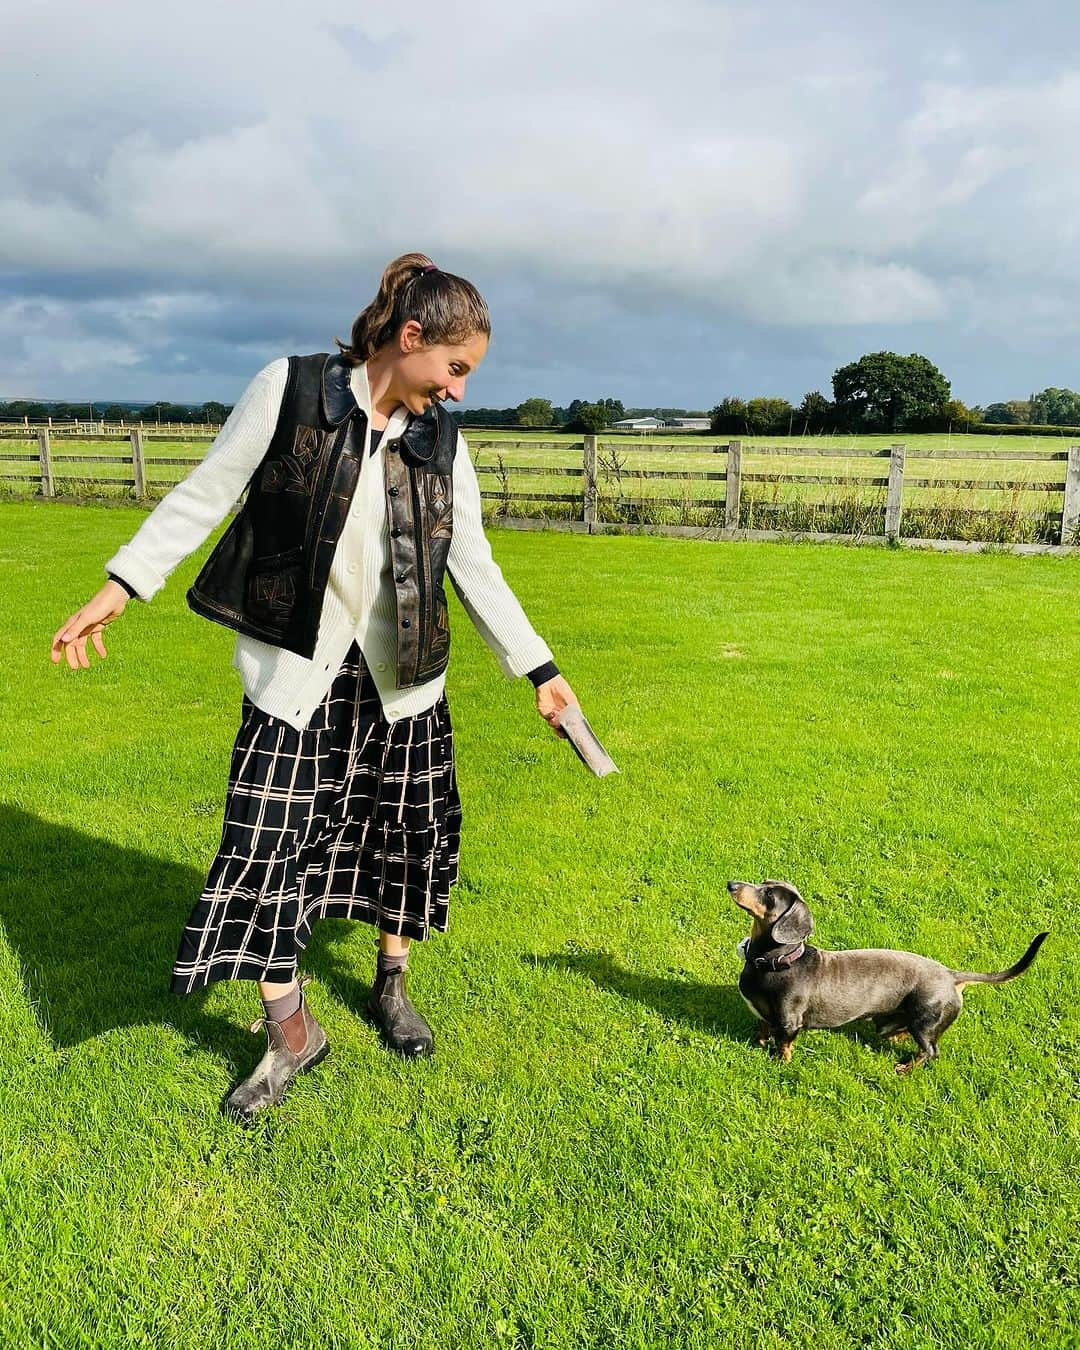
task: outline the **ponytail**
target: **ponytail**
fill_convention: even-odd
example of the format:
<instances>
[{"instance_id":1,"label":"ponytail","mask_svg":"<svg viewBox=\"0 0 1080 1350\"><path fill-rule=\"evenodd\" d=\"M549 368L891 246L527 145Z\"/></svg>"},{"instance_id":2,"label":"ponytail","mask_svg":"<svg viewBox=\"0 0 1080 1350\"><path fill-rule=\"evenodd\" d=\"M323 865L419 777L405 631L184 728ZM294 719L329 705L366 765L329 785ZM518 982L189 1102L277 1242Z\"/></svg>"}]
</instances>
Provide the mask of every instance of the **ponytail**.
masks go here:
<instances>
[{"instance_id":1,"label":"ponytail","mask_svg":"<svg viewBox=\"0 0 1080 1350\"><path fill-rule=\"evenodd\" d=\"M384 271L376 298L355 318L349 344L335 339L346 362L351 365L358 365L393 340L402 326L411 319L421 324L421 339L425 344L460 343L477 332L490 337L491 323L487 305L475 287L464 278L440 271L428 257L420 253L408 253L393 260Z\"/></svg>"}]
</instances>

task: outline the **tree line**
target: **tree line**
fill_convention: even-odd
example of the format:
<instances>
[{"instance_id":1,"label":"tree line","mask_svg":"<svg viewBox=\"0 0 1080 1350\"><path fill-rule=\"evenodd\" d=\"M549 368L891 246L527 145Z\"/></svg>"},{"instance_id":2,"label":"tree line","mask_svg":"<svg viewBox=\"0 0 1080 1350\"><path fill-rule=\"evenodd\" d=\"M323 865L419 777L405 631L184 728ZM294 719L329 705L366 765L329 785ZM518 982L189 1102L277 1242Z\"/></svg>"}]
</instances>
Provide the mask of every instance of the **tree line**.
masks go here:
<instances>
[{"instance_id":1,"label":"tree line","mask_svg":"<svg viewBox=\"0 0 1080 1350\"><path fill-rule=\"evenodd\" d=\"M20 422L26 419L32 422L45 422L50 418L58 422L100 421L131 424L179 423L220 425L232 410L232 406L216 401L210 401L197 405L179 404L161 401L150 404L122 404L114 402L83 402L79 403L29 400L12 400L0 403L0 422Z\"/></svg>"},{"instance_id":2,"label":"tree line","mask_svg":"<svg viewBox=\"0 0 1080 1350\"><path fill-rule=\"evenodd\" d=\"M160 401L148 405L95 402L78 403L46 401L14 400L0 403L0 421L19 421L43 422L51 418L59 422L90 421L150 425L157 423L221 424L232 410L232 406L213 401L197 405L178 404ZM453 415L458 422L479 425L535 427L558 426L570 431L595 432L627 416L655 415L662 416L684 415L682 409L626 409L620 400L605 398L590 402L576 399L564 407L555 406L547 399L533 398L511 408L478 408L465 412L454 410Z\"/></svg>"},{"instance_id":3,"label":"tree line","mask_svg":"<svg viewBox=\"0 0 1080 1350\"><path fill-rule=\"evenodd\" d=\"M755 436L885 432L969 432L991 427L1014 427L1018 431L1080 427L1080 392L1052 387L1024 399L970 407L951 396L951 383L929 359L916 353L907 356L885 351L867 354L833 372L831 399L820 391L809 391L798 406L781 397L725 397L707 413L671 408L625 408L619 399L575 400L565 408L553 405L550 400L535 397L509 408L479 408L453 414L459 423L485 426L558 427L567 431L596 433L627 417L709 416L711 433Z\"/></svg>"},{"instance_id":4,"label":"tree line","mask_svg":"<svg viewBox=\"0 0 1080 1350\"><path fill-rule=\"evenodd\" d=\"M454 410L453 415L460 425L499 426L512 426L526 428L557 427L568 431L583 432L598 431L628 416L621 400L605 398L590 402L576 399L566 406L556 406L546 398L532 397L513 407L501 408L477 408L464 411Z\"/></svg>"},{"instance_id":5,"label":"tree line","mask_svg":"<svg viewBox=\"0 0 1080 1350\"><path fill-rule=\"evenodd\" d=\"M564 407L534 396L513 407L454 410L452 415L461 425L533 428L550 427L578 433L596 433L628 417L709 416L713 433L756 436L844 433L965 431L1012 427L1018 432L1080 427L1080 392L1051 387L1026 398L970 407L951 397L951 383L929 359L916 353L905 356L883 351L865 355L833 372L831 399L820 391L809 391L797 407L783 397L724 397L707 413L675 408L626 408L619 399L573 400ZM0 421L93 420L134 423L222 423L232 410L231 406L212 400L196 406L158 401L152 404L74 403L16 400L0 404Z\"/></svg>"}]
</instances>

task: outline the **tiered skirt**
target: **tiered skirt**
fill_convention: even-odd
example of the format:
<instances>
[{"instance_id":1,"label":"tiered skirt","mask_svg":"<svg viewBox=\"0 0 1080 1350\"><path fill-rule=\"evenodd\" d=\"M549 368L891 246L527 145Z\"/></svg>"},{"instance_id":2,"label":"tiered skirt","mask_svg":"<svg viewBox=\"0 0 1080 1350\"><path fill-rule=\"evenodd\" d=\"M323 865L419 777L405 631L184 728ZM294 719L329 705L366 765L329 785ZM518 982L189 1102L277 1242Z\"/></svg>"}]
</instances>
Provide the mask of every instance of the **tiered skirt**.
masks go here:
<instances>
[{"instance_id":1,"label":"tiered skirt","mask_svg":"<svg viewBox=\"0 0 1080 1350\"><path fill-rule=\"evenodd\" d=\"M388 724L358 645L354 642L324 699L302 732L263 711L243 695L242 719L232 752L221 842L202 893L186 923L173 973L172 992L189 993L219 979L290 980L316 920L326 916L361 920L385 932L419 939L447 927L450 888L457 880L461 814L455 774L452 729L445 695L428 711Z\"/></svg>"}]
</instances>

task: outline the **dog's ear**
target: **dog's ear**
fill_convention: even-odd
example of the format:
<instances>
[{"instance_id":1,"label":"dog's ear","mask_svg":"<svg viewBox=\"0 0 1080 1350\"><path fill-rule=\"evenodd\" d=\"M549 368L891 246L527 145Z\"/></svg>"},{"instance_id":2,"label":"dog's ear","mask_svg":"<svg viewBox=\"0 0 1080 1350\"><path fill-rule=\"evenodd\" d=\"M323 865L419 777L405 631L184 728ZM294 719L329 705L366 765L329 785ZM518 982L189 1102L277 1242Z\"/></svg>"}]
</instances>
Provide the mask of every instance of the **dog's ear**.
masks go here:
<instances>
[{"instance_id":1,"label":"dog's ear","mask_svg":"<svg viewBox=\"0 0 1080 1350\"><path fill-rule=\"evenodd\" d=\"M797 943L808 937L813 931L813 920L807 905L800 899L796 899L772 926L771 934L773 939L777 944L786 945Z\"/></svg>"}]
</instances>

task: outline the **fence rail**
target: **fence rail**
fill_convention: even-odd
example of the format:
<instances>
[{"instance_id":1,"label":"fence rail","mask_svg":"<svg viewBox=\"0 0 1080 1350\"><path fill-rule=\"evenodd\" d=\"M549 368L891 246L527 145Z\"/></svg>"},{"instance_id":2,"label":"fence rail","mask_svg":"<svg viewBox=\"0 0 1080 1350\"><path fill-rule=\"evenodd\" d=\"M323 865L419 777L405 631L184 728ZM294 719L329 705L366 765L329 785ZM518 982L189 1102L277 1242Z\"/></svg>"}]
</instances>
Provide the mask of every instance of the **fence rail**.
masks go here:
<instances>
[{"instance_id":1,"label":"fence rail","mask_svg":"<svg viewBox=\"0 0 1080 1350\"><path fill-rule=\"evenodd\" d=\"M14 421L0 423L0 439L16 439L35 436L40 429L48 430L52 436L75 438L103 436L126 436L134 426L140 428L147 434L169 439L214 437L220 429L220 425L212 423L139 422L88 420L66 422L48 419L44 422L21 418Z\"/></svg>"},{"instance_id":2,"label":"fence rail","mask_svg":"<svg viewBox=\"0 0 1080 1350\"><path fill-rule=\"evenodd\" d=\"M499 489L482 488L481 499L503 505L535 503L577 507L562 517L593 533L616 527L620 521L601 520L601 508L628 501L623 482L724 483L724 496L646 496L638 504L716 513L718 519L706 527L723 535L745 534L753 523L743 518L749 513L782 515L782 505L745 494L745 484L832 486L884 489L883 537L899 540L905 512L927 510L904 497L911 489L951 489L955 492L1006 492L1047 498L1046 507L1034 509L1039 518L1053 521L1058 543L1080 545L1080 445L1057 451L1002 451L912 448L899 444L880 449L849 449L789 446L744 446L738 439L720 443L654 442L632 444L589 436L574 441L475 439L469 443L478 474L499 479ZM202 456L146 456L147 442L178 439L140 426L78 435L78 439L102 444L101 453L58 453L52 442L76 438L68 427L3 428L0 438L36 443L35 453L0 453L0 462L34 464L34 472L0 472L0 483L37 482L41 497L56 497L58 482L92 483L131 488L136 499L148 498L147 466L191 468L202 462ZM921 463L994 460L1000 463L1064 464L1064 480L914 476L907 474L908 460ZM805 471L799 465L783 472L746 471L742 464L747 453L757 460L876 460L888 472L840 473ZM632 467L618 457L623 453L723 457L723 469L656 469ZM507 464L502 456L508 451L572 453L580 459L576 464ZM578 479L575 491L509 490L511 478ZM947 510L950 518L989 521L1004 514L985 507L952 504ZM102 465L131 466L131 476L100 476L95 470ZM513 522L517 528L552 524L550 520L521 514ZM184 424L185 439L210 441L214 429L200 432ZM180 480L155 476L148 480L153 489L170 488ZM495 454L497 463L479 463L484 454ZM690 527L655 525L682 534ZM82 464L93 472L71 472ZM820 531L791 529L788 533ZM1060 494L1060 509L1052 499ZM103 450L112 441L117 449Z\"/></svg>"}]
</instances>

